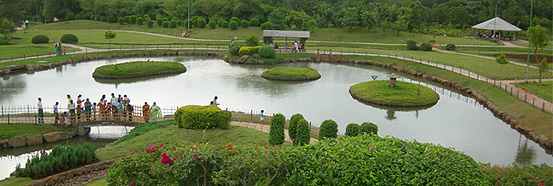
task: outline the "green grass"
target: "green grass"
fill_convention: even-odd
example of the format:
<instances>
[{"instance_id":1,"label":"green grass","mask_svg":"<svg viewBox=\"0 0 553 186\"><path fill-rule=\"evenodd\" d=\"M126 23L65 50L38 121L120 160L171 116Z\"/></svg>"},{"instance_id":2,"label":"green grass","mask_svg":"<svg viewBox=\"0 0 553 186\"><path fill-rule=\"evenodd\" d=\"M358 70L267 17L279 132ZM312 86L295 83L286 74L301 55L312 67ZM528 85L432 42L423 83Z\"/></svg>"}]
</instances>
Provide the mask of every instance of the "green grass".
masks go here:
<instances>
[{"instance_id":1,"label":"green grass","mask_svg":"<svg viewBox=\"0 0 553 186\"><path fill-rule=\"evenodd\" d=\"M76 130L75 128L71 127L69 127L65 128L53 125L48 125L40 124L42 125L28 124L1 124L0 127L0 139L9 139L13 137L33 136L52 132L71 132Z\"/></svg>"},{"instance_id":2,"label":"green grass","mask_svg":"<svg viewBox=\"0 0 553 186\"><path fill-rule=\"evenodd\" d=\"M107 65L101 66L96 68L92 75L94 78L107 79L121 79L141 77L158 75L171 74L183 73L186 71L186 67L182 64L177 62L158 62L140 61L135 62L130 62L118 64Z\"/></svg>"},{"instance_id":3,"label":"green grass","mask_svg":"<svg viewBox=\"0 0 553 186\"><path fill-rule=\"evenodd\" d=\"M110 183L108 183L106 178L103 178L92 182L88 184L85 185L87 186L106 186Z\"/></svg>"},{"instance_id":4,"label":"green grass","mask_svg":"<svg viewBox=\"0 0 553 186\"><path fill-rule=\"evenodd\" d=\"M35 57L38 55L47 55L49 54L54 55L55 51L54 44L20 44L16 45L0 45L0 59L22 58L25 57ZM71 52L78 51L78 49L70 47L66 47L66 51L67 53Z\"/></svg>"},{"instance_id":5,"label":"green grass","mask_svg":"<svg viewBox=\"0 0 553 186\"><path fill-rule=\"evenodd\" d=\"M539 82L529 82L528 84L524 83L513 83L513 84L518 86L525 90L529 91L538 96L550 102L553 102L553 81L542 81L542 86L539 86Z\"/></svg>"},{"instance_id":6,"label":"green grass","mask_svg":"<svg viewBox=\"0 0 553 186\"><path fill-rule=\"evenodd\" d=\"M116 144L112 144L97 151L98 158L102 161L108 160L121 157L127 155L131 152L141 153L145 153L146 149L149 145L158 145L162 143L165 145L171 145L188 142L195 142L222 143L243 144L268 145L268 133L264 133L253 129L235 126L230 126L230 129L226 130L220 129L206 130L204 139L204 130L192 130L179 128L175 125L170 125L170 126L163 128L152 130L146 133Z\"/></svg>"},{"instance_id":7,"label":"green grass","mask_svg":"<svg viewBox=\"0 0 553 186\"><path fill-rule=\"evenodd\" d=\"M371 81L359 83L350 87L350 92L353 97L362 101L380 105L390 106L411 107L429 106L435 104L439 98L438 94L431 89L423 86L406 82L398 81L395 87L388 86L388 80L380 80L378 81Z\"/></svg>"},{"instance_id":8,"label":"green grass","mask_svg":"<svg viewBox=\"0 0 553 186\"><path fill-rule=\"evenodd\" d=\"M269 69L265 71L262 73L262 77L269 79L282 80L292 80L292 81L296 80L300 81L305 80L312 80L317 79L321 77L320 73L315 70L311 68L302 68L282 67L274 67L276 68Z\"/></svg>"},{"instance_id":9,"label":"green grass","mask_svg":"<svg viewBox=\"0 0 553 186\"><path fill-rule=\"evenodd\" d=\"M340 56L340 58L353 59L373 60L378 62L390 64L423 72L434 76L441 77L447 80L455 82L472 89L500 108L500 110L512 116L523 115L523 117L517 119L518 122L534 130L537 134L539 136L543 135L549 138L553 138L553 131L551 128L551 118L553 117L551 113L544 112L537 108L520 100L501 89L488 83L470 78L438 68L411 62L382 57L360 56Z\"/></svg>"},{"instance_id":10,"label":"green grass","mask_svg":"<svg viewBox=\"0 0 553 186\"><path fill-rule=\"evenodd\" d=\"M31 184L37 181L27 177L14 177L16 178L11 178L7 180L0 182L0 186L22 186Z\"/></svg>"}]
</instances>

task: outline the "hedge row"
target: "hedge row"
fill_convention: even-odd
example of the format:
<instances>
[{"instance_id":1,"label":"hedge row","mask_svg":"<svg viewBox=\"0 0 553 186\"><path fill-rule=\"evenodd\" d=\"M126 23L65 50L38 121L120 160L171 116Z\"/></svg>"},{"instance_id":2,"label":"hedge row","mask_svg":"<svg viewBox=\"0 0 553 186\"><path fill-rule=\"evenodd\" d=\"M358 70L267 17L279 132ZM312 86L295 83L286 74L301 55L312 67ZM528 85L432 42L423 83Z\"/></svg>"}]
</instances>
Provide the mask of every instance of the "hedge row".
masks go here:
<instances>
[{"instance_id":1,"label":"hedge row","mask_svg":"<svg viewBox=\"0 0 553 186\"><path fill-rule=\"evenodd\" d=\"M217 128L228 129L230 125L231 113L227 111L222 110L218 107L213 105L203 106L191 105L178 108L174 115L174 119L176 123L179 128L194 129L210 129Z\"/></svg>"},{"instance_id":2,"label":"hedge row","mask_svg":"<svg viewBox=\"0 0 553 186\"><path fill-rule=\"evenodd\" d=\"M376 135L378 134L378 127L376 124L368 122L365 122L361 124L363 125L359 125L355 123L351 123L346 126L346 130L345 135L348 136L352 137L365 134Z\"/></svg>"}]
</instances>

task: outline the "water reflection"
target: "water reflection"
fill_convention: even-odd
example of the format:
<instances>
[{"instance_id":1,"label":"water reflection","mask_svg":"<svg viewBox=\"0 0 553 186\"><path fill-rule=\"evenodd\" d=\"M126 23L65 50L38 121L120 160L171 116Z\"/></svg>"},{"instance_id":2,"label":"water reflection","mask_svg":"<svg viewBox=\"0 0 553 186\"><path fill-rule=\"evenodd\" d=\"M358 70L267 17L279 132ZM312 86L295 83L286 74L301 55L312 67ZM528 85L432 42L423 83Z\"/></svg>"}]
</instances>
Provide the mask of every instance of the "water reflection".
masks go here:
<instances>
[{"instance_id":1,"label":"water reflection","mask_svg":"<svg viewBox=\"0 0 553 186\"><path fill-rule=\"evenodd\" d=\"M386 111L387 114L385 118L391 121L392 120L397 119L397 117L395 115L395 110L389 109Z\"/></svg>"},{"instance_id":2,"label":"water reflection","mask_svg":"<svg viewBox=\"0 0 553 186\"><path fill-rule=\"evenodd\" d=\"M7 102L22 92L27 88L27 84L25 78L22 76L18 76L12 77L8 76L4 76L2 81L0 81L0 102L4 103Z\"/></svg>"},{"instance_id":3,"label":"water reflection","mask_svg":"<svg viewBox=\"0 0 553 186\"><path fill-rule=\"evenodd\" d=\"M519 137L519 140L517 153L515 159L515 164L520 165L531 165L535 158L535 149L529 146L528 143L529 139L525 138L523 140L523 136L522 133Z\"/></svg>"}]
</instances>

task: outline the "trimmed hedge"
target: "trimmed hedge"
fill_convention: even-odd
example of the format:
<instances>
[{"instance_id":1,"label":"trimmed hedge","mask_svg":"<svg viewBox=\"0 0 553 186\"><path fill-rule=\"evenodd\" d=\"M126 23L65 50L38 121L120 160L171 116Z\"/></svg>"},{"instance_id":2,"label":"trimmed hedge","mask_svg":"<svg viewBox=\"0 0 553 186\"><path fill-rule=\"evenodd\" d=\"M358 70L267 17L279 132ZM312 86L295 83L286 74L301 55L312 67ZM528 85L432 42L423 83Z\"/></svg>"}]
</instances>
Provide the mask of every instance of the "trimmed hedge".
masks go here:
<instances>
[{"instance_id":1,"label":"trimmed hedge","mask_svg":"<svg viewBox=\"0 0 553 186\"><path fill-rule=\"evenodd\" d=\"M210 129L217 128L228 129L230 125L231 113L227 111L222 110L218 107L213 105L203 106L193 105L189 105L180 108L175 112L174 117L176 123L179 128L194 129Z\"/></svg>"},{"instance_id":2,"label":"trimmed hedge","mask_svg":"<svg viewBox=\"0 0 553 186\"><path fill-rule=\"evenodd\" d=\"M16 168L16 176L21 177L42 178L57 173L87 164L91 163L96 161L95 147L85 142L80 145L68 145L65 147L58 145L54 146L51 152L47 154L43 151L39 156L38 154L27 160L24 168L20 168L19 164Z\"/></svg>"},{"instance_id":3,"label":"trimmed hedge","mask_svg":"<svg viewBox=\"0 0 553 186\"><path fill-rule=\"evenodd\" d=\"M77 36L73 34L64 34L61 38L61 42L64 43L78 43L78 41L79 41Z\"/></svg>"},{"instance_id":4,"label":"trimmed hedge","mask_svg":"<svg viewBox=\"0 0 553 186\"><path fill-rule=\"evenodd\" d=\"M255 47L241 47L239 50L239 55L241 56L245 55L249 55L258 54L258 50L262 47L261 46L257 46Z\"/></svg>"},{"instance_id":5,"label":"trimmed hedge","mask_svg":"<svg viewBox=\"0 0 553 186\"><path fill-rule=\"evenodd\" d=\"M136 24L139 25L143 25L144 21L145 20L141 17L137 17L139 18L136 18Z\"/></svg>"},{"instance_id":6,"label":"trimmed hedge","mask_svg":"<svg viewBox=\"0 0 553 186\"><path fill-rule=\"evenodd\" d=\"M258 53L259 53L261 57L267 58L271 58L271 59L276 57L276 52L274 48L268 45L263 45L265 46L260 47L258 51Z\"/></svg>"},{"instance_id":7,"label":"trimmed hedge","mask_svg":"<svg viewBox=\"0 0 553 186\"><path fill-rule=\"evenodd\" d=\"M428 43L424 43L420 45L420 49L423 51L430 51L432 50L432 46Z\"/></svg>"},{"instance_id":8,"label":"trimmed hedge","mask_svg":"<svg viewBox=\"0 0 553 186\"><path fill-rule=\"evenodd\" d=\"M268 21L269 22L266 22L262 24L261 24L260 28L262 29L260 30L269 30L273 29L272 23Z\"/></svg>"},{"instance_id":9,"label":"trimmed hedge","mask_svg":"<svg viewBox=\"0 0 553 186\"><path fill-rule=\"evenodd\" d=\"M153 27L154 21L153 20L149 20L148 19L147 24L149 28Z\"/></svg>"},{"instance_id":10,"label":"trimmed hedge","mask_svg":"<svg viewBox=\"0 0 553 186\"><path fill-rule=\"evenodd\" d=\"M250 26L254 26L255 27L259 26L259 19L255 18L251 18L253 19L250 19L249 24L250 22Z\"/></svg>"},{"instance_id":11,"label":"trimmed hedge","mask_svg":"<svg viewBox=\"0 0 553 186\"><path fill-rule=\"evenodd\" d=\"M319 140L322 140L326 138L337 138L338 126L336 122L332 120L326 120L324 121L323 121L320 127L319 136Z\"/></svg>"},{"instance_id":12,"label":"trimmed hedge","mask_svg":"<svg viewBox=\"0 0 553 186\"><path fill-rule=\"evenodd\" d=\"M125 18L121 17L118 18L118 23L121 25L125 24L126 22Z\"/></svg>"},{"instance_id":13,"label":"trimmed hedge","mask_svg":"<svg viewBox=\"0 0 553 186\"><path fill-rule=\"evenodd\" d=\"M411 40L409 40L405 43L407 43L407 48L410 50L417 50L419 49L416 42Z\"/></svg>"},{"instance_id":14,"label":"trimmed hedge","mask_svg":"<svg viewBox=\"0 0 553 186\"><path fill-rule=\"evenodd\" d=\"M368 122L364 122L360 127L359 132L359 134L366 134L377 135L378 133L378 126L376 124Z\"/></svg>"},{"instance_id":15,"label":"trimmed hedge","mask_svg":"<svg viewBox=\"0 0 553 186\"><path fill-rule=\"evenodd\" d=\"M232 46L229 48L229 52L231 55L238 56L239 56L239 51L241 47L239 46Z\"/></svg>"},{"instance_id":16,"label":"trimmed hedge","mask_svg":"<svg viewBox=\"0 0 553 186\"><path fill-rule=\"evenodd\" d=\"M169 22L170 26L170 28L176 28L177 26L177 22L173 20Z\"/></svg>"},{"instance_id":17,"label":"trimmed hedge","mask_svg":"<svg viewBox=\"0 0 553 186\"><path fill-rule=\"evenodd\" d=\"M247 46L258 46L259 44L259 40L256 36L252 35L251 35L247 37L245 42Z\"/></svg>"},{"instance_id":18,"label":"trimmed hedge","mask_svg":"<svg viewBox=\"0 0 553 186\"><path fill-rule=\"evenodd\" d=\"M205 28L207 24L207 21L204 19L198 19L197 22L197 26L200 28Z\"/></svg>"},{"instance_id":19,"label":"trimmed hedge","mask_svg":"<svg viewBox=\"0 0 553 186\"><path fill-rule=\"evenodd\" d=\"M229 22L228 21L224 21L221 23L221 27L224 28L228 28L229 26Z\"/></svg>"},{"instance_id":20,"label":"trimmed hedge","mask_svg":"<svg viewBox=\"0 0 553 186\"><path fill-rule=\"evenodd\" d=\"M280 145L284 143L285 136L284 135L284 130L285 118L282 114L278 113L271 118L270 124L269 139L269 143L272 145Z\"/></svg>"},{"instance_id":21,"label":"trimmed hedge","mask_svg":"<svg viewBox=\"0 0 553 186\"><path fill-rule=\"evenodd\" d=\"M238 23L240 22L240 19L236 17L232 17L229 21L230 22L234 21Z\"/></svg>"},{"instance_id":22,"label":"trimmed hedge","mask_svg":"<svg viewBox=\"0 0 553 186\"><path fill-rule=\"evenodd\" d=\"M163 21L162 24L163 29L164 28L168 28L169 26L169 21Z\"/></svg>"},{"instance_id":23,"label":"trimmed hedge","mask_svg":"<svg viewBox=\"0 0 553 186\"><path fill-rule=\"evenodd\" d=\"M38 36L34 36L31 41L32 41L33 44L47 43L49 42L49 38L45 35L36 35Z\"/></svg>"},{"instance_id":24,"label":"trimmed hedge","mask_svg":"<svg viewBox=\"0 0 553 186\"><path fill-rule=\"evenodd\" d=\"M345 135L346 136L354 137L359 135L360 127L358 124L354 123L351 123L347 125Z\"/></svg>"},{"instance_id":25,"label":"trimmed hedge","mask_svg":"<svg viewBox=\"0 0 553 186\"><path fill-rule=\"evenodd\" d=\"M242 20L241 22L241 26L244 28L248 28L250 24L247 20Z\"/></svg>"},{"instance_id":26,"label":"trimmed hedge","mask_svg":"<svg viewBox=\"0 0 553 186\"><path fill-rule=\"evenodd\" d=\"M289 126L288 128L289 136L292 140L294 143L294 145L296 145L295 141L296 137L297 124L299 121L300 120L305 118L300 114L298 113L293 115L292 115L289 121Z\"/></svg>"},{"instance_id":27,"label":"trimmed hedge","mask_svg":"<svg viewBox=\"0 0 553 186\"><path fill-rule=\"evenodd\" d=\"M215 20L210 20L208 24L211 29L215 29L217 25L217 22L213 21Z\"/></svg>"},{"instance_id":28,"label":"trimmed hedge","mask_svg":"<svg viewBox=\"0 0 553 186\"><path fill-rule=\"evenodd\" d=\"M295 143L300 146L306 145L309 144L310 140L310 127L308 122L304 119L300 119L297 124L296 129L296 138Z\"/></svg>"},{"instance_id":29,"label":"trimmed hedge","mask_svg":"<svg viewBox=\"0 0 553 186\"><path fill-rule=\"evenodd\" d=\"M236 30L238 27L238 23L236 21L232 21L228 24L230 25L228 25L231 30Z\"/></svg>"}]
</instances>

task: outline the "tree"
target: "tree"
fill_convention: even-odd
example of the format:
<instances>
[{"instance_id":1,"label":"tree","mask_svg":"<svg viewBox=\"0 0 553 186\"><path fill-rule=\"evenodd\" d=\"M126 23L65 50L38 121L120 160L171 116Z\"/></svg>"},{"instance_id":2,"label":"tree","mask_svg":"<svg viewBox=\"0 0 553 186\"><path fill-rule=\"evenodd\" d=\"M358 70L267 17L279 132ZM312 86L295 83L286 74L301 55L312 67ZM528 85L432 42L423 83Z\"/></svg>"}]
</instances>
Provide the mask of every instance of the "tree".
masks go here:
<instances>
[{"instance_id":1,"label":"tree","mask_svg":"<svg viewBox=\"0 0 553 186\"><path fill-rule=\"evenodd\" d=\"M109 40L111 45L111 41L110 40L116 37L116 32L113 32L109 30L105 32L105 38L108 39L108 42Z\"/></svg>"},{"instance_id":2,"label":"tree","mask_svg":"<svg viewBox=\"0 0 553 186\"><path fill-rule=\"evenodd\" d=\"M545 48L548 44L550 36L549 35L547 29L542 27L539 25L530 28L527 30L527 34L529 39L530 44L534 51L534 55L537 63L538 60L539 62L537 55L537 50Z\"/></svg>"},{"instance_id":3,"label":"tree","mask_svg":"<svg viewBox=\"0 0 553 186\"><path fill-rule=\"evenodd\" d=\"M272 23L273 28L278 30L283 29L287 27L285 21L285 15L283 12L277 11L273 11L275 12L270 13L268 17L268 21Z\"/></svg>"},{"instance_id":4,"label":"tree","mask_svg":"<svg viewBox=\"0 0 553 186\"><path fill-rule=\"evenodd\" d=\"M270 123L269 139L269 143L272 145L279 145L283 143L285 138L284 134L284 130L285 118L282 114L279 113L272 117Z\"/></svg>"},{"instance_id":5,"label":"tree","mask_svg":"<svg viewBox=\"0 0 553 186\"><path fill-rule=\"evenodd\" d=\"M545 56L539 64L539 86L542 86L542 73L547 71L549 67L548 63L547 62L547 58L546 60Z\"/></svg>"},{"instance_id":6,"label":"tree","mask_svg":"<svg viewBox=\"0 0 553 186\"><path fill-rule=\"evenodd\" d=\"M356 8L351 7L346 9L342 18L341 23L342 21L342 26L349 28L354 28L359 27L359 26L361 22L360 14L357 10Z\"/></svg>"},{"instance_id":7,"label":"tree","mask_svg":"<svg viewBox=\"0 0 553 186\"><path fill-rule=\"evenodd\" d=\"M247 45L248 46L258 46L259 40L255 35L251 35L247 37L245 42Z\"/></svg>"},{"instance_id":8,"label":"tree","mask_svg":"<svg viewBox=\"0 0 553 186\"><path fill-rule=\"evenodd\" d=\"M496 58L496 62L501 65L500 74L502 74L502 67L504 64L508 64L509 63L507 59L506 60L506 56L502 53Z\"/></svg>"}]
</instances>

